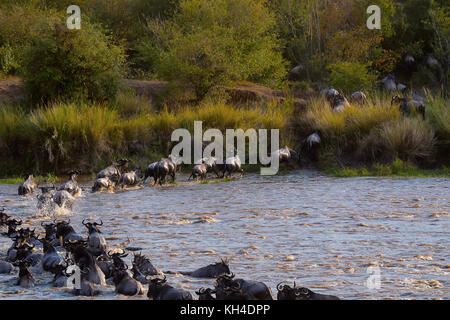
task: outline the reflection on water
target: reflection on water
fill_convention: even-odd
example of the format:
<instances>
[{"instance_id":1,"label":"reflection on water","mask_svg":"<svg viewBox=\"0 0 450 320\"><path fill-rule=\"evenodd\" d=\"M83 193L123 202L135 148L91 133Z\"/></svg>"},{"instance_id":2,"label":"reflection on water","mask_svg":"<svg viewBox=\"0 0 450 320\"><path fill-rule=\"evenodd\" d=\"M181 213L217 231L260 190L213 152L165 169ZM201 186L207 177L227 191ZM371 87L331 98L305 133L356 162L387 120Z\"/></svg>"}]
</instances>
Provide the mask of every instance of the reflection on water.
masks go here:
<instances>
[{"instance_id":1,"label":"reflection on water","mask_svg":"<svg viewBox=\"0 0 450 320\"><path fill-rule=\"evenodd\" d=\"M227 257L231 260L231 270L239 277L266 282L276 297L276 284L282 281L295 282L313 290L335 295L345 299L412 299L449 298L450 248L449 238L450 222L450 196L449 179L332 178L306 171L300 171L291 174L273 177L250 175L230 183L186 184L173 185L113 193L92 194L88 192L76 201L73 212L69 216L77 231L84 232L81 221L87 218L101 218L104 223L102 230L110 246L121 247L125 246L142 247L155 265L166 271L189 271ZM0 298L64 299L73 297L68 290L50 288L51 275L36 273L38 287L26 290L14 285L16 275L0 275ZM17 185L0 185L0 206L5 206L10 213L39 228L43 217L36 217L36 201L34 197L20 198L16 195ZM168 282L193 291L200 287L213 286L214 280L200 280L178 275L168 275ZM370 266L379 266L381 271L381 288L377 290L367 288L365 284L369 276L366 269ZM114 295L114 288L110 286L103 289L100 299L127 298ZM3 259L11 241L0 235L0 259Z\"/></svg>"}]
</instances>

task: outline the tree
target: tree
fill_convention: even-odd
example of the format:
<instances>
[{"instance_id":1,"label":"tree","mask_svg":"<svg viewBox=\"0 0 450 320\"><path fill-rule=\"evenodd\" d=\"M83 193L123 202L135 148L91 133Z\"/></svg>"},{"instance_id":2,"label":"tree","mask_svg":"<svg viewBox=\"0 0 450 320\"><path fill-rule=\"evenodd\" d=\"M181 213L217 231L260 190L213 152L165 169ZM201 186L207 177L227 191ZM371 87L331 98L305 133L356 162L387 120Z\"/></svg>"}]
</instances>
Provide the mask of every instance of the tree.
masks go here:
<instances>
[{"instance_id":1,"label":"tree","mask_svg":"<svg viewBox=\"0 0 450 320\"><path fill-rule=\"evenodd\" d=\"M124 56L122 48L112 44L109 38L103 34L99 28L92 25L85 19L81 30L68 30L63 22L57 23L41 36L33 39L23 55L23 64L21 68L21 72L34 102L47 102L54 99L60 99L84 98L92 100L105 100L113 98L117 91L120 79L121 68L124 61Z\"/></svg>"},{"instance_id":2,"label":"tree","mask_svg":"<svg viewBox=\"0 0 450 320\"><path fill-rule=\"evenodd\" d=\"M197 0L185 0L180 3L180 9L173 18L162 24L154 24L153 32L155 32L161 52L156 71L162 78L193 89L197 98L201 98L213 87L220 84L228 84L236 80L247 80L276 85L285 74L285 64L278 48L280 44L276 37L275 28L276 22L274 16L267 8L263 0L217 0L213 1Z\"/></svg>"}]
</instances>

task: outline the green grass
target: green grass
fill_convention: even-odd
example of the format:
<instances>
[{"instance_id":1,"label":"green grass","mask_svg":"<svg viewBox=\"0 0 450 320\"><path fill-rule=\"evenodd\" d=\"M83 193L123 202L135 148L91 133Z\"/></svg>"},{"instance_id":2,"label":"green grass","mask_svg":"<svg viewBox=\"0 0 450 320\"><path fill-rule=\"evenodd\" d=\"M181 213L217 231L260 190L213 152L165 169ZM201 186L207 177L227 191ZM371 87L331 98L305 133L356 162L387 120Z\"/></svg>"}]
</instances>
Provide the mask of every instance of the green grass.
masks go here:
<instances>
[{"instance_id":1,"label":"green grass","mask_svg":"<svg viewBox=\"0 0 450 320\"><path fill-rule=\"evenodd\" d=\"M338 177L346 177L344 178L353 177L367 176L378 177L446 177L450 177L450 167L443 167L439 169L421 169L410 163L398 159L389 164L385 164L375 163L369 167L351 168L350 167L338 168L334 167L325 169L324 173L331 176Z\"/></svg>"},{"instance_id":2,"label":"green grass","mask_svg":"<svg viewBox=\"0 0 450 320\"><path fill-rule=\"evenodd\" d=\"M64 178L58 177L50 173L44 176L40 176L34 177L35 182L38 183L55 183L63 181ZM12 177L10 178L0 179L0 184L19 184L23 182L24 181L24 177Z\"/></svg>"}]
</instances>

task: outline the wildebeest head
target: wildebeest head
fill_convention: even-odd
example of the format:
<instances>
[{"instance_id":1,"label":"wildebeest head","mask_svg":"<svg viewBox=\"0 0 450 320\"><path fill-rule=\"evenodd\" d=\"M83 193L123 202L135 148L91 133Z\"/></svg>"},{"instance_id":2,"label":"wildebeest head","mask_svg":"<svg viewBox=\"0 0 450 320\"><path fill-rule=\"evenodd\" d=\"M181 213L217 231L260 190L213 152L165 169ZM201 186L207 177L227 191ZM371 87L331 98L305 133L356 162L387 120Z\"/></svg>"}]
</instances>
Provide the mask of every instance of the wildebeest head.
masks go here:
<instances>
[{"instance_id":1,"label":"wildebeest head","mask_svg":"<svg viewBox=\"0 0 450 320\"><path fill-rule=\"evenodd\" d=\"M87 222L86 224L84 219L82 222L82 223L88 230L89 234L96 233L94 232L101 233L99 226L102 226L103 224L102 220L100 220L100 223L94 222Z\"/></svg>"},{"instance_id":2,"label":"wildebeest head","mask_svg":"<svg viewBox=\"0 0 450 320\"><path fill-rule=\"evenodd\" d=\"M1 226L7 222L10 217L4 212L5 210L5 208L0 208L0 226Z\"/></svg>"},{"instance_id":3,"label":"wildebeest head","mask_svg":"<svg viewBox=\"0 0 450 320\"><path fill-rule=\"evenodd\" d=\"M129 255L124 252L126 251L121 250L121 252L117 252L111 253L111 251L107 252L109 253L107 254L110 259L112 259L114 266L114 268L119 269L124 269L128 268L128 267L124 261L121 259L128 256Z\"/></svg>"},{"instance_id":4,"label":"wildebeest head","mask_svg":"<svg viewBox=\"0 0 450 320\"><path fill-rule=\"evenodd\" d=\"M216 298L212 296L212 295L216 293L216 291L212 289L208 288L200 288L199 290L195 292L199 297L199 300L216 300Z\"/></svg>"},{"instance_id":5,"label":"wildebeest head","mask_svg":"<svg viewBox=\"0 0 450 320\"><path fill-rule=\"evenodd\" d=\"M46 223L42 222L41 225L44 228L45 232L45 239L47 240L51 240L56 237L56 223L52 222Z\"/></svg>"},{"instance_id":6,"label":"wildebeest head","mask_svg":"<svg viewBox=\"0 0 450 320\"><path fill-rule=\"evenodd\" d=\"M71 170L67 172L68 176L69 176L69 180L75 180L81 173L81 171L77 170Z\"/></svg>"},{"instance_id":7,"label":"wildebeest head","mask_svg":"<svg viewBox=\"0 0 450 320\"><path fill-rule=\"evenodd\" d=\"M74 228L70 225L70 219L67 221L60 221L56 222L56 237L61 239L62 238L70 233L75 233L75 232Z\"/></svg>"},{"instance_id":8,"label":"wildebeest head","mask_svg":"<svg viewBox=\"0 0 450 320\"><path fill-rule=\"evenodd\" d=\"M391 106L393 106L395 104L401 104L406 102L406 98L402 98L397 95L396 95L392 97L391 102Z\"/></svg>"},{"instance_id":9,"label":"wildebeest head","mask_svg":"<svg viewBox=\"0 0 450 320\"><path fill-rule=\"evenodd\" d=\"M228 275L232 274L231 273L229 266L229 262L228 259L221 259L221 261L215 264L216 268L220 269L220 273Z\"/></svg>"},{"instance_id":10,"label":"wildebeest head","mask_svg":"<svg viewBox=\"0 0 450 320\"><path fill-rule=\"evenodd\" d=\"M161 291L161 290L166 284L167 280L165 274L163 279L157 278L150 278L149 281L149 286L147 295L149 298L153 298L158 296Z\"/></svg>"}]
</instances>

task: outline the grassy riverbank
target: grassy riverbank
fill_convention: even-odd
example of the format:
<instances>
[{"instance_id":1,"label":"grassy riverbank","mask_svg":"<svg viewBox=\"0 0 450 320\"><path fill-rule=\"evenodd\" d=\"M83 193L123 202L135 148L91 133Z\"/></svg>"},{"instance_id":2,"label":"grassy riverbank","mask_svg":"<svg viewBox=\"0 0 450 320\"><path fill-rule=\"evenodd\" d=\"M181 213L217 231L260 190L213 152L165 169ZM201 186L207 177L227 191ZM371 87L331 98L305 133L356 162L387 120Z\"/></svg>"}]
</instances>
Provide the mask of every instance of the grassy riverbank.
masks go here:
<instances>
[{"instance_id":1,"label":"grassy riverbank","mask_svg":"<svg viewBox=\"0 0 450 320\"><path fill-rule=\"evenodd\" d=\"M142 168L168 154L172 145L170 140L173 130L186 127L192 134L194 121L203 120L203 129L216 128L224 132L229 128L280 129L280 146L288 145L301 151L303 141L313 130L321 130L322 142L319 152L319 161L312 164L330 174L338 176L392 175L411 176L446 176L448 172L445 168L450 166L450 110L448 101L435 95L427 94L426 121L417 116L404 117L395 106L390 107L390 96L383 94L372 94L370 102L363 106L352 105L340 113L333 113L324 98L314 98L309 101L305 110L298 111L291 100L235 105L226 102L222 99L207 99L200 103L155 107L148 100L128 91L122 91L114 101L100 104L86 102L76 103L58 102L48 106L29 109L19 105L0 105L0 144L1 150L0 177L16 177L32 171L35 175L62 174L73 168L81 169L84 174L91 174L110 164L115 158L126 157L133 161L132 166ZM309 165L308 155L302 151L303 163ZM247 170L256 171L255 166L249 166ZM402 165L400 171L398 160L407 165Z\"/></svg>"}]
</instances>

